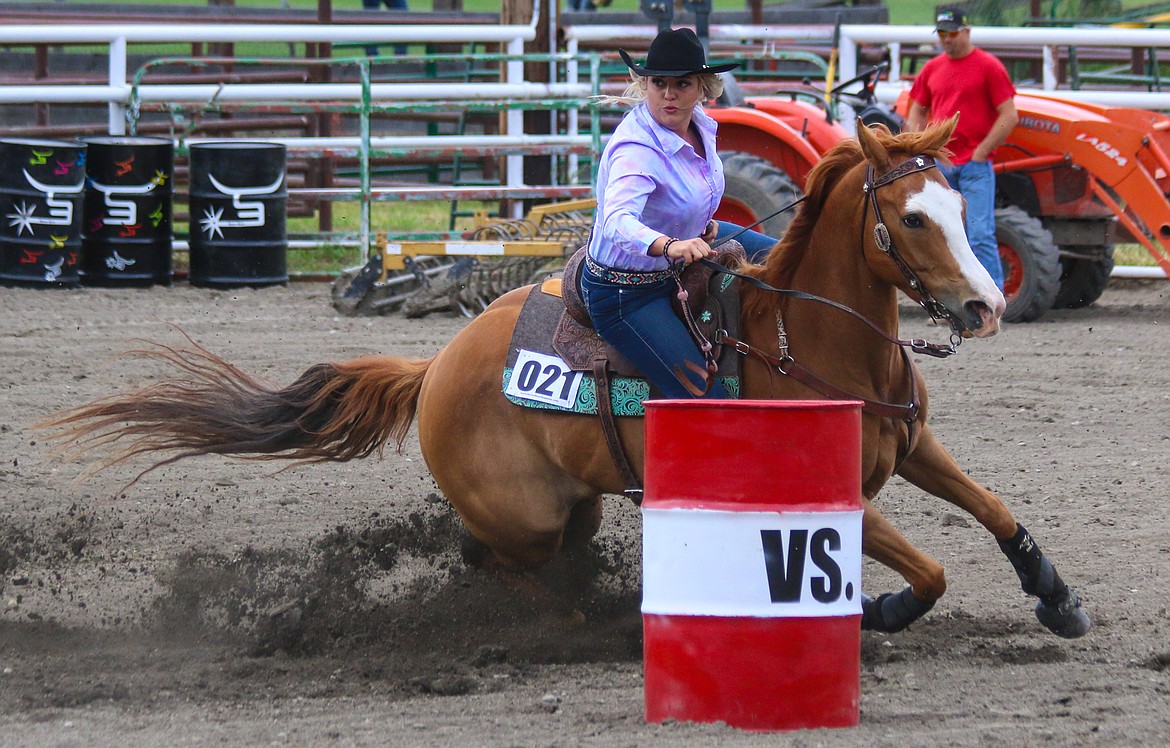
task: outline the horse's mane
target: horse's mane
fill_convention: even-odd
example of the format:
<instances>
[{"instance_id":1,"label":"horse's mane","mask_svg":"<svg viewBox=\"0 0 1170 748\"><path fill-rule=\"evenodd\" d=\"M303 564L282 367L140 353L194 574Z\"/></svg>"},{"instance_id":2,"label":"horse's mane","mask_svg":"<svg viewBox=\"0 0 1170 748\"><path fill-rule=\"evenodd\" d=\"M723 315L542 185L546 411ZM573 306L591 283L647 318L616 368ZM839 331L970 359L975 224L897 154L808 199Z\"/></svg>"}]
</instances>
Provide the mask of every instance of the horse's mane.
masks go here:
<instances>
[{"instance_id":1,"label":"horse's mane","mask_svg":"<svg viewBox=\"0 0 1170 748\"><path fill-rule=\"evenodd\" d=\"M812 236L830 194L850 170L866 160L857 138L850 138L841 141L822 157L809 173L806 180L804 200L781 241L770 253L763 266L748 266L742 271L776 287L787 287L791 277L812 241ZM882 124L870 128L880 145L893 160L900 161L899 155L905 158L915 155L925 155L938 158L950 156L943 146L951 133L943 126L934 126L922 131L893 134ZM745 312L750 313L755 310L745 306Z\"/></svg>"}]
</instances>

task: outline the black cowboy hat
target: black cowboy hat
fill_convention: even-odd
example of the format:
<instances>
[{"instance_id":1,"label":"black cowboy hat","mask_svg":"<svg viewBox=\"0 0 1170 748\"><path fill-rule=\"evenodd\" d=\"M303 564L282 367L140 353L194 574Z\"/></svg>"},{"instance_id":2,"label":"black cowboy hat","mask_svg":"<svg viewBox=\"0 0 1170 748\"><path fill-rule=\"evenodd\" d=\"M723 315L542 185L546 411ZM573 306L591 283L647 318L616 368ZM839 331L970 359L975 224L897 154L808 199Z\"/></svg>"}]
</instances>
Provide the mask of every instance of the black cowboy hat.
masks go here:
<instances>
[{"instance_id":1,"label":"black cowboy hat","mask_svg":"<svg viewBox=\"0 0 1170 748\"><path fill-rule=\"evenodd\" d=\"M703 46L694 31L688 27L663 31L651 42L644 67L637 66L625 50L619 49L619 53L627 66L638 76L680 77L704 73L713 74L726 72L738 67L738 63L728 63L711 66L707 65Z\"/></svg>"}]
</instances>

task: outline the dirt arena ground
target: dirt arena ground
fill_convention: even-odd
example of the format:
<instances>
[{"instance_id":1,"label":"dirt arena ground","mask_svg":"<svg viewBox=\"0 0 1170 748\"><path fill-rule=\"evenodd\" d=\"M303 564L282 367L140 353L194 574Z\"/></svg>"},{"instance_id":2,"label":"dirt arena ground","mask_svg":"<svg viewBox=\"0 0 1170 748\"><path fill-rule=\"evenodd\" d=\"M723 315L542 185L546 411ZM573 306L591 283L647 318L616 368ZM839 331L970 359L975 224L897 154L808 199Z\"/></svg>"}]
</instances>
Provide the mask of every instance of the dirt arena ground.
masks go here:
<instances>
[{"instance_id":1,"label":"dirt arena ground","mask_svg":"<svg viewBox=\"0 0 1170 748\"><path fill-rule=\"evenodd\" d=\"M989 536L969 518L895 480L881 499L886 513L911 540L948 566L949 593L924 620L897 636L863 634L860 726L764 736L715 725L644 723L639 605L640 517L634 506L614 498L592 557L555 565L546 573L587 615L584 625L566 624L462 564L460 528L426 472L412 437L403 454L345 464L301 467L202 458L163 467L127 488L141 462L86 476L87 465L60 461L30 424L61 408L145 384L161 372L155 364L116 358L141 338L180 344L177 328L250 373L283 385L312 363L378 353L425 357L440 348L467 320L438 314L422 320L336 317L325 284L233 291L173 287L141 290L0 290L0 745L196 745L579 746L718 745L722 746L1165 745L1170 741L1170 535L1170 283L1117 281L1091 309L1052 312L1036 323L1009 326L996 339L967 342L951 360L920 360L931 386L934 428L971 473L1004 497L1084 600L1096 626L1079 641L1058 640L1038 624L1013 572ZM902 581L868 561L863 579L869 594L901 589ZM941 337L918 310L905 306L903 335Z\"/></svg>"}]
</instances>

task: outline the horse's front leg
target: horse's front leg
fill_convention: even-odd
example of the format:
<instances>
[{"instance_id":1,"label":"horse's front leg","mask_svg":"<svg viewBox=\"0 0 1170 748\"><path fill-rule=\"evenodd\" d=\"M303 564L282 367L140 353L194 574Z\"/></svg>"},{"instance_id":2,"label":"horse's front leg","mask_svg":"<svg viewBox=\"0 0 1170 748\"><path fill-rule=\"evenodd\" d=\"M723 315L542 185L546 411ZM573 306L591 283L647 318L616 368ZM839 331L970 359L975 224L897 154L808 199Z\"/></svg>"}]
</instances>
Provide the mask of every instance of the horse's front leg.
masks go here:
<instances>
[{"instance_id":1,"label":"horse's front leg","mask_svg":"<svg viewBox=\"0 0 1170 748\"><path fill-rule=\"evenodd\" d=\"M897 473L914 485L967 511L992 533L1018 575L1023 591L1038 598L1036 614L1041 623L1059 636L1072 639L1084 635L1091 626L1090 619L1081 608L1080 598L1065 583L1027 530L1017 522L1000 498L975 482L961 470L951 455L927 427L923 432L914 450L898 469Z\"/></svg>"},{"instance_id":2,"label":"horse's front leg","mask_svg":"<svg viewBox=\"0 0 1170 748\"><path fill-rule=\"evenodd\" d=\"M883 594L875 599L863 596L862 629L891 633L900 631L929 611L946 590L946 583L943 568L937 561L918 550L890 523L867 498L864 505L862 550L865 555L899 573L910 584L899 593Z\"/></svg>"}]
</instances>

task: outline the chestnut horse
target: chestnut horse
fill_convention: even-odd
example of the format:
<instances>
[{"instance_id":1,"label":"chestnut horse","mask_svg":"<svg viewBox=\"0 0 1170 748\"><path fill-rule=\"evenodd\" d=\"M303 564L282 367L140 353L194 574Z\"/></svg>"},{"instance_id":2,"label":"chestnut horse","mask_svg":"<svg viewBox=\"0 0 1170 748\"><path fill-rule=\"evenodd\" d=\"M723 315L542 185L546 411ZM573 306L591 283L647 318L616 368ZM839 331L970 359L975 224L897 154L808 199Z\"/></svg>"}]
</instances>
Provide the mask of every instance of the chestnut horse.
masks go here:
<instances>
[{"instance_id":1,"label":"chestnut horse","mask_svg":"<svg viewBox=\"0 0 1170 748\"><path fill-rule=\"evenodd\" d=\"M1065 638L1083 635L1091 625L1076 596L1000 499L968 477L928 427L925 383L897 339L899 289L952 326L952 342L996 334L1005 300L975 258L965 238L962 201L934 167L954 124L898 135L861 128L857 138L839 143L808 175L806 199L784 239L762 265L741 268L756 284L742 283L742 394L755 399L822 399L827 393L863 401L863 553L899 572L909 584L902 591L863 600L863 628L889 632L900 630L925 613L946 590L943 566L911 545L882 515L872 501L893 473L970 513L993 535L1017 572L1024 591L1038 598L1035 614L1046 627ZM481 561L494 568L521 570L542 566L565 544L586 542L600 527L602 494L620 494L624 487L596 417L515 406L502 394L503 366L528 286L501 296L429 361L379 356L313 366L290 386L274 392L202 348L157 348L143 353L164 358L181 369L181 378L87 404L61 415L52 424L68 444L83 448L120 443L113 462L162 450L171 453L147 470L189 456L212 453L260 459L344 460L371 455L393 438L400 447L417 415L421 451L435 480L472 535L490 550ZM639 475L645 454L641 418L621 418L618 430ZM820 303L794 292L811 293L849 307L872 324Z\"/></svg>"}]
</instances>

